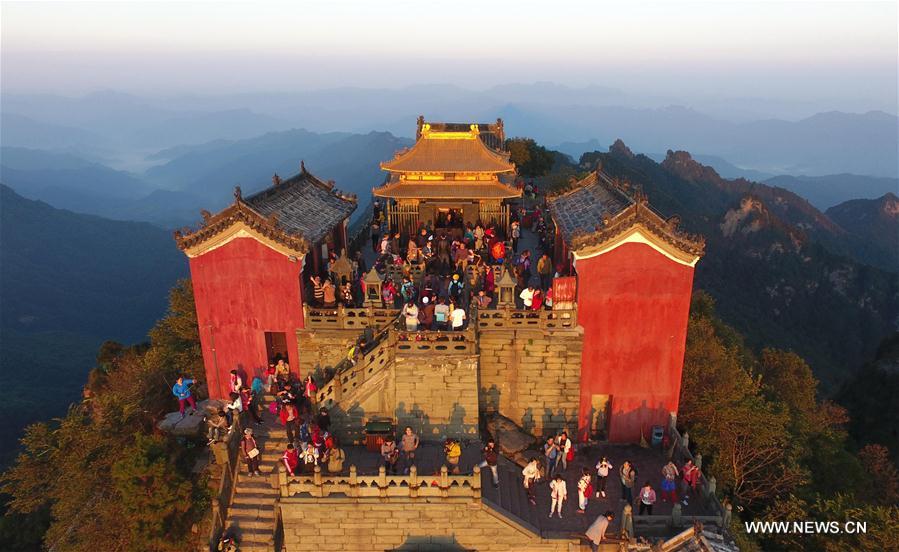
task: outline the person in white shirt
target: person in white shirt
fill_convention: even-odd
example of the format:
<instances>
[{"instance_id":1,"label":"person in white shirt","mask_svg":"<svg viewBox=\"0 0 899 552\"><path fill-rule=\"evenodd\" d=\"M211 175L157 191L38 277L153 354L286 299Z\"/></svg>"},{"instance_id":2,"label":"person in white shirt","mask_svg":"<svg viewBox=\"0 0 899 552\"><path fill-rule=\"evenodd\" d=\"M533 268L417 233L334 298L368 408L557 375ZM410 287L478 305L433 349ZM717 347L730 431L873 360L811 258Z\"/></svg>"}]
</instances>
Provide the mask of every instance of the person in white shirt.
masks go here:
<instances>
[{"instance_id":1,"label":"person in white shirt","mask_svg":"<svg viewBox=\"0 0 899 552\"><path fill-rule=\"evenodd\" d=\"M551 509L549 516L551 518L554 512L558 512L558 517L562 519L562 507L564 502L567 498L567 485L562 475L556 475L554 480L550 483L551 497L552 498Z\"/></svg>"},{"instance_id":2,"label":"person in white shirt","mask_svg":"<svg viewBox=\"0 0 899 552\"><path fill-rule=\"evenodd\" d=\"M577 484L578 496L578 508L577 513L584 514L588 503L589 495L592 494L592 477L589 468L584 467L582 473L582 475Z\"/></svg>"},{"instance_id":3,"label":"person in white shirt","mask_svg":"<svg viewBox=\"0 0 899 552\"><path fill-rule=\"evenodd\" d=\"M451 308L451 312L450 316L453 330L458 331L462 330L465 320L467 316L464 309L461 308L461 306L455 306Z\"/></svg>"},{"instance_id":4,"label":"person in white shirt","mask_svg":"<svg viewBox=\"0 0 899 552\"><path fill-rule=\"evenodd\" d=\"M523 469L522 473L524 486L527 492L527 495L531 504L536 505L535 491L536 483L540 477L540 472L537 459L533 458Z\"/></svg>"},{"instance_id":5,"label":"person in white shirt","mask_svg":"<svg viewBox=\"0 0 899 552\"><path fill-rule=\"evenodd\" d=\"M520 296L523 301L524 308L529 309L532 307L534 294L534 289L533 285L527 285L529 286L521 291Z\"/></svg>"},{"instance_id":6,"label":"person in white shirt","mask_svg":"<svg viewBox=\"0 0 899 552\"><path fill-rule=\"evenodd\" d=\"M606 493L605 489L608 476L613 466L607 459L606 457L602 457L600 461L596 464L596 468L598 479L597 491L595 497L599 498L601 493L601 497L606 497Z\"/></svg>"}]
</instances>

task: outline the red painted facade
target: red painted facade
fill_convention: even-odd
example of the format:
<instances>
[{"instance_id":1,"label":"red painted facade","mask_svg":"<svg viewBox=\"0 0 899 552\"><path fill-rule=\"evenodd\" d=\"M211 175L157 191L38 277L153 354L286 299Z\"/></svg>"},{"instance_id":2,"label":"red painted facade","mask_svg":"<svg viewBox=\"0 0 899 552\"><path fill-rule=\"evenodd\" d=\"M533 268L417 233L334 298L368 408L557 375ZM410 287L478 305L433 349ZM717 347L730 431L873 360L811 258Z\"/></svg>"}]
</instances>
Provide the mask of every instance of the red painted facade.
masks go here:
<instances>
[{"instance_id":1,"label":"red painted facade","mask_svg":"<svg viewBox=\"0 0 899 552\"><path fill-rule=\"evenodd\" d=\"M301 291L301 264L252 238L236 238L222 246L190 259L190 265L204 362L210 397L219 398L227 395L230 370L237 369L246 382L262 374L269 361L265 332L284 332L291 366L297 366L296 330L304 327Z\"/></svg>"},{"instance_id":2,"label":"red painted facade","mask_svg":"<svg viewBox=\"0 0 899 552\"><path fill-rule=\"evenodd\" d=\"M579 438L584 440L592 430L595 418L594 395L609 395L611 404L607 412L608 440L615 442L638 442L642 432L649 441L653 424L667 427L669 413L677 411L679 398L694 268L676 262L644 243L627 243L601 255L577 261L578 285L578 319L584 330L579 418Z\"/></svg>"}]
</instances>

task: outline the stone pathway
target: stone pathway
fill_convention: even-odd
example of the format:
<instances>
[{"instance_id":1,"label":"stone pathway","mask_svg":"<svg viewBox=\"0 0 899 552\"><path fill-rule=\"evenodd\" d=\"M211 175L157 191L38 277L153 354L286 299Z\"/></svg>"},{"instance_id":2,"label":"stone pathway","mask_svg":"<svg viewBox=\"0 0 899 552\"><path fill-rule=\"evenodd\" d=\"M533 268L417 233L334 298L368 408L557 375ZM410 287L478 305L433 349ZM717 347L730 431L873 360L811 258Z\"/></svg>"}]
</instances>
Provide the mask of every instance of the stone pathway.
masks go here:
<instances>
[{"instance_id":1,"label":"stone pathway","mask_svg":"<svg viewBox=\"0 0 899 552\"><path fill-rule=\"evenodd\" d=\"M248 418L261 451L260 470L264 476L250 477L240 455L241 466L234 497L225 528L237 536L241 552L272 552L274 545L275 507L278 496L278 489L273 487L271 477L286 447L287 441L285 428L266 409L262 414L264 425L257 425ZM267 394L262 404L269 404L275 398Z\"/></svg>"}]
</instances>

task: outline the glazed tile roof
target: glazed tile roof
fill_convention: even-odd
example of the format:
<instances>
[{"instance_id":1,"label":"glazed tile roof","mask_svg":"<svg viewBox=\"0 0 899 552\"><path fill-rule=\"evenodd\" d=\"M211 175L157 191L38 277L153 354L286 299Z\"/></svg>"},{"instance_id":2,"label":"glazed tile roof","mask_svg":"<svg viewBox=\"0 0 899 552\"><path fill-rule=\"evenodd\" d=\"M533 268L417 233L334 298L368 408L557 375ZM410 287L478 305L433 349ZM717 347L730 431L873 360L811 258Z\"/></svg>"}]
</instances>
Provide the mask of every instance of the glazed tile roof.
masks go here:
<instances>
[{"instance_id":1,"label":"glazed tile roof","mask_svg":"<svg viewBox=\"0 0 899 552\"><path fill-rule=\"evenodd\" d=\"M548 199L549 208L556 225L566 242L570 242L572 237L579 233L591 233L603 227L605 221L618 214L634 203L633 199L615 187L604 174L592 172L585 178L573 185L573 189L561 195Z\"/></svg>"},{"instance_id":2,"label":"glazed tile roof","mask_svg":"<svg viewBox=\"0 0 899 552\"><path fill-rule=\"evenodd\" d=\"M429 124L425 124L420 133L420 137L410 149L400 152L391 160L380 164L383 170L394 172L417 172L434 173L457 172L477 172L500 173L512 172L516 169L509 159L509 153L490 149L480 137L480 132L477 125L470 125L466 131L448 130L432 130Z\"/></svg>"},{"instance_id":3,"label":"glazed tile roof","mask_svg":"<svg viewBox=\"0 0 899 552\"><path fill-rule=\"evenodd\" d=\"M333 185L322 181L306 171L304 166L300 173L266 189L243 199L248 206L265 217L276 216L279 227L288 233L301 235L311 243L316 243L355 210L357 202L354 196L345 195L334 189Z\"/></svg>"},{"instance_id":4,"label":"glazed tile roof","mask_svg":"<svg viewBox=\"0 0 899 552\"><path fill-rule=\"evenodd\" d=\"M572 185L569 190L547 199L551 215L565 242L572 251L593 248L617 238L638 224L672 248L683 258L694 257L693 262L704 253L705 242L703 237L687 233L677 228L680 220L676 215L665 219L650 206L645 195L637 190L630 192L627 184L614 181L605 174L597 170Z\"/></svg>"}]
</instances>

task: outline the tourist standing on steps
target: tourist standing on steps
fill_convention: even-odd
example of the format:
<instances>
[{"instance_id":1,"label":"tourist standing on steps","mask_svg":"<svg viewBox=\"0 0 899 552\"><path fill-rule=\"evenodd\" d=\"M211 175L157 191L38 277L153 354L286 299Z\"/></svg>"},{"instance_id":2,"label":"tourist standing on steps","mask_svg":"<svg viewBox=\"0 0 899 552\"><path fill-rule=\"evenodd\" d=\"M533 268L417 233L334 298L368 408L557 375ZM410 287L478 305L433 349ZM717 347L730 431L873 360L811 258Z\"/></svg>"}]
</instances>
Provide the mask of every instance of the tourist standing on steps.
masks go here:
<instances>
[{"instance_id":1,"label":"tourist standing on steps","mask_svg":"<svg viewBox=\"0 0 899 552\"><path fill-rule=\"evenodd\" d=\"M491 471L493 483L494 487L498 487L499 483L497 463L498 465L498 453L496 450L494 439L489 439L485 447L482 452L483 460L478 465L480 468L489 467Z\"/></svg>"},{"instance_id":2,"label":"tourist standing on steps","mask_svg":"<svg viewBox=\"0 0 899 552\"><path fill-rule=\"evenodd\" d=\"M393 436L389 434L381 445L381 458L387 474L394 475L396 474L396 465L400 454Z\"/></svg>"},{"instance_id":3,"label":"tourist standing on steps","mask_svg":"<svg viewBox=\"0 0 899 552\"><path fill-rule=\"evenodd\" d=\"M622 465L619 473L622 487L622 499L626 501L632 505L634 500L633 495L633 487L635 483L636 472L631 465L629 461L625 461Z\"/></svg>"},{"instance_id":4,"label":"tourist standing on steps","mask_svg":"<svg viewBox=\"0 0 899 552\"><path fill-rule=\"evenodd\" d=\"M559 449L555 442L554 437L549 437L544 447L544 454L546 458L547 465L546 476L551 478L555 472L556 464L558 460Z\"/></svg>"},{"instance_id":5,"label":"tourist standing on steps","mask_svg":"<svg viewBox=\"0 0 899 552\"><path fill-rule=\"evenodd\" d=\"M678 470L675 464L670 460L662 469L662 479L661 483L662 499L665 502L668 498L672 504L677 503L677 496L676 489Z\"/></svg>"},{"instance_id":6,"label":"tourist standing on steps","mask_svg":"<svg viewBox=\"0 0 899 552\"><path fill-rule=\"evenodd\" d=\"M329 433L330 429L331 421L330 416L328 410L324 407L320 407L319 413L316 417L315 421L321 431L325 433Z\"/></svg>"},{"instance_id":7,"label":"tourist standing on steps","mask_svg":"<svg viewBox=\"0 0 899 552\"><path fill-rule=\"evenodd\" d=\"M245 462L246 462L249 476L262 475L259 469L259 462L260 450L259 450L251 428L244 429L244 436L241 444L241 448Z\"/></svg>"},{"instance_id":8,"label":"tourist standing on steps","mask_svg":"<svg viewBox=\"0 0 899 552\"><path fill-rule=\"evenodd\" d=\"M558 517L562 519L562 507L564 502L567 498L567 485L561 474L557 474L554 479L550 483L551 497L552 501L549 516L551 518L554 512L558 511Z\"/></svg>"},{"instance_id":9,"label":"tourist standing on steps","mask_svg":"<svg viewBox=\"0 0 899 552\"><path fill-rule=\"evenodd\" d=\"M645 510L648 515L652 515L652 511L653 505L656 501L656 494L649 481L648 480L640 490L639 497L640 506L638 515L643 515Z\"/></svg>"},{"instance_id":10,"label":"tourist standing on steps","mask_svg":"<svg viewBox=\"0 0 899 552\"><path fill-rule=\"evenodd\" d=\"M292 443L288 443L285 451L282 456L281 461L286 471L290 475L299 475L299 466L300 460L298 452Z\"/></svg>"},{"instance_id":11,"label":"tourist standing on steps","mask_svg":"<svg viewBox=\"0 0 899 552\"><path fill-rule=\"evenodd\" d=\"M602 515L597 518L589 527L586 532L586 536L589 540L591 544L591 548L593 552L598 552L600 544L603 539L611 521L614 519L614 515L612 511L608 510Z\"/></svg>"},{"instance_id":12,"label":"tourist standing on steps","mask_svg":"<svg viewBox=\"0 0 899 552\"><path fill-rule=\"evenodd\" d=\"M282 424L285 427L288 443L296 443L299 429L299 412L296 406L290 402L285 402L280 409L279 417Z\"/></svg>"},{"instance_id":13,"label":"tourist standing on steps","mask_svg":"<svg viewBox=\"0 0 899 552\"><path fill-rule=\"evenodd\" d=\"M229 396L231 402L227 404L224 409L226 413L226 417L229 425L229 429L234 426L235 416L239 417L243 410L243 401L240 395L233 391Z\"/></svg>"},{"instance_id":14,"label":"tourist standing on steps","mask_svg":"<svg viewBox=\"0 0 899 552\"><path fill-rule=\"evenodd\" d=\"M604 455L596 465L597 477L597 487L596 498L600 498L600 494L604 499L606 496L606 484L610 471L614 467L612 465Z\"/></svg>"},{"instance_id":15,"label":"tourist standing on steps","mask_svg":"<svg viewBox=\"0 0 899 552\"><path fill-rule=\"evenodd\" d=\"M529 501L532 505L536 505L536 501L535 490L536 484L540 477L540 472L537 459L533 458L522 470L523 482Z\"/></svg>"},{"instance_id":16,"label":"tourist standing on steps","mask_svg":"<svg viewBox=\"0 0 899 552\"><path fill-rule=\"evenodd\" d=\"M185 417L185 402L190 405L192 410L191 414L196 413L196 403L192 395L190 387L195 381L192 379L182 377L184 376L179 376L172 388L172 392L179 402L179 411L182 419Z\"/></svg>"},{"instance_id":17,"label":"tourist standing on steps","mask_svg":"<svg viewBox=\"0 0 899 552\"><path fill-rule=\"evenodd\" d=\"M578 481L577 486L579 503L578 514L584 514L587 507L589 498L593 491L592 480L592 476L589 468L585 467L581 477Z\"/></svg>"},{"instance_id":18,"label":"tourist standing on steps","mask_svg":"<svg viewBox=\"0 0 899 552\"><path fill-rule=\"evenodd\" d=\"M402 437L401 446L404 463L404 473L408 474L411 467L414 463L415 455L420 443L419 438L413 431L411 427L407 426Z\"/></svg>"},{"instance_id":19,"label":"tourist standing on steps","mask_svg":"<svg viewBox=\"0 0 899 552\"><path fill-rule=\"evenodd\" d=\"M240 392L243 387L242 379L239 375L236 369L230 371L230 392Z\"/></svg>"},{"instance_id":20,"label":"tourist standing on steps","mask_svg":"<svg viewBox=\"0 0 899 552\"><path fill-rule=\"evenodd\" d=\"M258 411L258 403L255 395L250 388L243 386L240 391L241 399L244 411L248 412L257 425L262 425L263 422Z\"/></svg>"}]
</instances>

